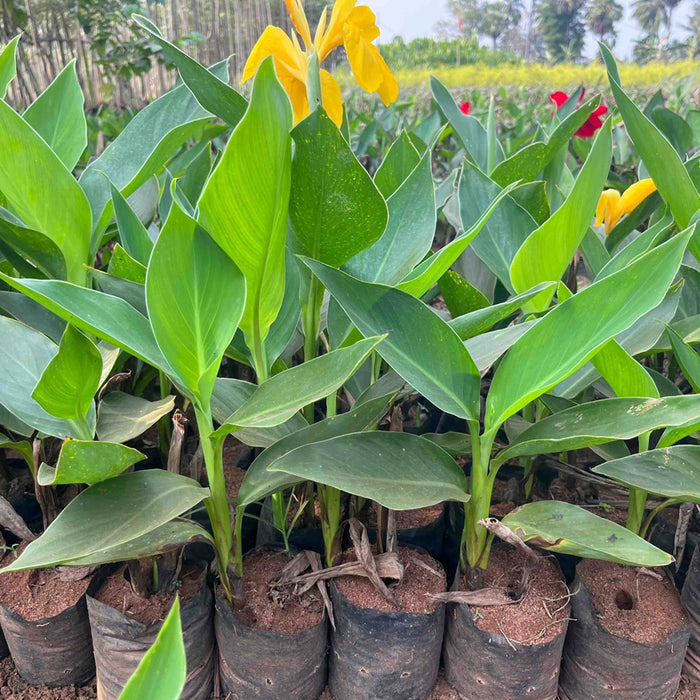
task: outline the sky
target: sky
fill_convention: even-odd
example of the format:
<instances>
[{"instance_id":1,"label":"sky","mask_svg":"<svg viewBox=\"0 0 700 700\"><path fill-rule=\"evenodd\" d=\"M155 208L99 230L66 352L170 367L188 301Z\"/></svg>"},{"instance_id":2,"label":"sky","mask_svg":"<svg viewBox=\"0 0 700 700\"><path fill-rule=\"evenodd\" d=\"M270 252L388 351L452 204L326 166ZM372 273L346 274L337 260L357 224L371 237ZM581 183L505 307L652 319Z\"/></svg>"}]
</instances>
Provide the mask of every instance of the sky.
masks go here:
<instances>
[{"instance_id":1,"label":"sky","mask_svg":"<svg viewBox=\"0 0 700 700\"><path fill-rule=\"evenodd\" d=\"M446 0L370 0L369 4L376 13L383 41L391 40L395 36L400 35L407 40L419 37L436 36L435 25L440 19L449 17ZM632 18L632 0L621 0L625 10L625 17L617 24L618 36L615 52L618 57L624 59L630 59L634 40L640 36L639 27ZM674 29L672 37L680 39L687 34L681 27L686 24L692 8L693 0L682 0L674 12ZM593 57L596 51L595 39L589 35L586 42L585 56Z\"/></svg>"}]
</instances>

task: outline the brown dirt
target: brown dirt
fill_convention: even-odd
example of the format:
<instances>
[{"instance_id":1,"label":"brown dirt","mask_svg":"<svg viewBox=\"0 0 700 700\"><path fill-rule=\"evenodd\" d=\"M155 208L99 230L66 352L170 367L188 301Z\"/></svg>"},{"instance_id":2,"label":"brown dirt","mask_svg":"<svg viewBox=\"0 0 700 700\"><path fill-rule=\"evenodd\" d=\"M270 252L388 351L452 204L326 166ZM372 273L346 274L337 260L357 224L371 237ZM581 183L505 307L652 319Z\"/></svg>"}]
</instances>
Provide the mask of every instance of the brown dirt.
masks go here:
<instances>
[{"instance_id":1,"label":"brown dirt","mask_svg":"<svg viewBox=\"0 0 700 700\"><path fill-rule=\"evenodd\" d=\"M130 618L147 625L160 620L164 620L171 608L176 592L161 592L146 598L141 598L134 594L131 585L125 576L125 567L122 567L108 577L94 596L97 600L118 610ZM198 567L184 566L177 587L177 593L179 593L181 608L193 600L200 591L201 582L204 571Z\"/></svg>"},{"instance_id":2,"label":"brown dirt","mask_svg":"<svg viewBox=\"0 0 700 700\"><path fill-rule=\"evenodd\" d=\"M3 574L0 578L0 604L9 608L18 615L29 621L35 621L55 616L77 603L86 592L91 580L89 576L79 581L61 581L57 569L39 569Z\"/></svg>"},{"instance_id":3,"label":"brown dirt","mask_svg":"<svg viewBox=\"0 0 700 700\"><path fill-rule=\"evenodd\" d=\"M48 688L44 686L34 686L27 683L20 677L9 657L0 661L0 698L11 698L15 700L93 700L97 697L96 688L94 680L84 687L69 686L60 688Z\"/></svg>"},{"instance_id":4,"label":"brown dirt","mask_svg":"<svg viewBox=\"0 0 700 700\"><path fill-rule=\"evenodd\" d=\"M610 506L596 506L587 508L591 513L620 525L625 525L627 520L628 514L626 509L618 508Z\"/></svg>"},{"instance_id":5,"label":"brown dirt","mask_svg":"<svg viewBox=\"0 0 700 700\"><path fill-rule=\"evenodd\" d=\"M230 501L237 501L240 488L246 473L247 472L243 469L233 465L225 464L224 467L224 474L227 497ZM231 503L230 507L233 512L233 506Z\"/></svg>"},{"instance_id":6,"label":"brown dirt","mask_svg":"<svg viewBox=\"0 0 700 700\"><path fill-rule=\"evenodd\" d=\"M403 581L400 586L394 586L392 590L400 607L400 612L416 614L430 614L438 608L440 603L425 597L429 593L438 593L446 591L446 577L442 565L427 554L405 547L398 547L399 558L405 569ZM334 580L339 592L353 604L359 607L373 609L385 612L397 612L396 608L377 590L367 578L354 576L344 576ZM345 562L356 560L354 550L347 550L341 559ZM435 570L438 575L415 563L416 559Z\"/></svg>"},{"instance_id":7,"label":"brown dirt","mask_svg":"<svg viewBox=\"0 0 700 700\"><path fill-rule=\"evenodd\" d=\"M661 569L656 570L662 576L660 580L642 573L634 567L593 560L584 560L577 567L577 571L590 594L602 625L613 634L640 643L653 644L662 642L674 631L688 624L688 619L681 605L678 594L673 584Z\"/></svg>"},{"instance_id":8,"label":"brown dirt","mask_svg":"<svg viewBox=\"0 0 700 700\"><path fill-rule=\"evenodd\" d=\"M235 612L245 625L254 629L267 630L287 634L296 634L319 623L323 615L323 603L315 587L300 597L292 594L283 597L277 596L274 601L270 594L269 582L275 579L290 559L284 552L256 551L247 556L244 561L243 585L245 593L246 604L244 608Z\"/></svg>"},{"instance_id":9,"label":"brown dirt","mask_svg":"<svg viewBox=\"0 0 700 700\"><path fill-rule=\"evenodd\" d=\"M513 501L506 501L504 502L492 503L490 507L490 515L493 517L502 518L509 513L514 509L515 509L516 505Z\"/></svg>"},{"instance_id":10,"label":"brown dirt","mask_svg":"<svg viewBox=\"0 0 700 700\"><path fill-rule=\"evenodd\" d=\"M424 508L399 511L395 511L396 525L397 530L401 530L419 528L427 526L435 522L443 513L445 505L440 503ZM368 516L368 526L372 528L376 528L377 517L376 516L376 504L373 504Z\"/></svg>"},{"instance_id":11,"label":"brown dirt","mask_svg":"<svg viewBox=\"0 0 700 700\"><path fill-rule=\"evenodd\" d=\"M223 450L223 462L225 471L227 467L235 467L241 459L251 448L238 440L233 435L229 435L225 440Z\"/></svg>"},{"instance_id":12,"label":"brown dirt","mask_svg":"<svg viewBox=\"0 0 700 700\"><path fill-rule=\"evenodd\" d=\"M528 586L522 600L512 605L477 607L471 606L474 621L479 629L506 637L512 641L525 645L537 645L551 641L561 632L564 622L569 616L570 608L567 597L568 591L557 567L551 559L543 557L531 572ZM524 562L524 555L513 549L493 549L490 555L484 581L486 587L504 588L512 596L519 586Z\"/></svg>"}]
</instances>

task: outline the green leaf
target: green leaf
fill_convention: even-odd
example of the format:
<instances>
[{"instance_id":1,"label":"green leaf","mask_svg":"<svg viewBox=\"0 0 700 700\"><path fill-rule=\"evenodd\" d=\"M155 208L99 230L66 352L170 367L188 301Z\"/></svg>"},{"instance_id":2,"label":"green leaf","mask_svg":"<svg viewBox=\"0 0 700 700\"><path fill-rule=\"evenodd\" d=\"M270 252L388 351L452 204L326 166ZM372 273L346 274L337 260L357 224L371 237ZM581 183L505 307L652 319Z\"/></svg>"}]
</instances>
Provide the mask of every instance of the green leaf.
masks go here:
<instances>
[{"instance_id":1,"label":"green leaf","mask_svg":"<svg viewBox=\"0 0 700 700\"><path fill-rule=\"evenodd\" d=\"M0 278L8 284L44 306L63 319L68 320L76 327L85 332L93 334L130 353L150 364L169 373L172 372L157 345L148 319L131 305L124 300L111 295L65 282L52 280L18 280L0 273Z\"/></svg>"},{"instance_id":2,"label":"green leaf","mask_svg":"<svg viewBox=\"0 0 700 700\"><path fill-rule=\"evenodd\" d=\"M457 335L442 319L423 303L406 293L386 286L362 282L346 274L315 261L303 259L337 301L361 333L366 336L381 334L389 334L377 351L388 364L412 386L438 407L459 417L478 420L480 411L479 397L480 377L472 359Z\"/></svg>"},{"instance_id":3,"label":"green leaf","mask_svg":"<svg viewBox=\"0 0 700 700\"><path fill-rule=\"evenodd\" d=\"M129 255L143 265L147 266L153 247L153 243L144 225L117 188L110 184L111 194L120 240L124 248Z\"/></svg>"},{"instance_id":4,"label":"green leaf","mask_svg":"<svg viewBox=\"0 0 700 700\"><path fill-rule=\"evenodd\" d=\"M136 463L146 459L145 455L136 450L117 443L76 440L68 440L64 442L55 468L44 463L40 466L37 479L40 485L45 486L60 484L94 484L117 476Z\"/></svg>"},{"instance_id":5,"label":"green leaf","mask_svg":"<svg viewBox=\"0 0 700 700\"><path fill-rule=\"evenodd\" d=\"M403 279L429 252L435 232L436 216L435 196L431 165L430 153L427 153L408 177L387 200L389 218L386 230L374 244L348 261L344 267L346 271L358 278L368 282L379 282L392 285Z\"/></svg>"},{"instance_id":6,"label":"green leaf","mask_svg":"<svg viewBox=\"0 0 700 700\"><path fill-rule=\"evenodd\" d=\"M650 567L665 566L673 561L673 557L652 545L622 526L569 503L554 501L541 501L525 505L505 516L501 522L527 543L551 551L587 558L614 562L625 565Z\"/></svg>"},{"instance_id":7,"label":"green leaf","mask_svg":"<svg viewBox=\"0 0 700 700\"><path fill-rule=\"evenodd\" d=\"M612 154L611 123L609 119L600 131L570 193L563 204L545 223L530 234L513 259L510 270L512 285L517 292L521 293L542 282L559 280L574 256L589 228L596 211L599 197L609 172ZM532 311L540 311L549 304L550 298L546 293L527 304Z\"/></svg>"},{"instance_id":8,"label":"green leaf","mask_svg":"<svg viewBox=\"0 0 700 700\"><path fill-rule=\"evenodd\" d=\"M605 399L577 405L556 413L534 424L519 435L508 448L500 453L497 458L498 463L517 457L559 452L585 448L617 440L628 440L650 431L669 426L680 426L691 420L700 420L700 395L684 395L661 398L617 398Z\"/></svg>"},{"instance_id":9,"label":"green leaf","mask_svg":"<svg viewBox=\"0 0 700 700\"><path fill-rule=\"evenodd\" d=\"M682 228L687 227L696 211L700 208L700 196L680 158L673 146L651 121L645 116L623 90L620 83L614 58L606 46L599 44L602 56L607 68L610 85L627 130L648 171L664 200L669 205L678 224Z\"/></svg>"},{"instance_id":10,"label":"green leaf","mask_svg":"<svg viewBox=\"0 0 700 700\"><path fill-rule=\"evenodd\" d=\"M467 339L464 344L467 349L480 373L484 373L487 369L525 334L534 327L537 321L526 321L515 325L481 334Z\"/></svg>"},{"instance_id":11,"label":"green leaf","mask_svg":"<svg viewBox=\"0 0 700 700\"><path fill-rule=\"evenodd\" d=\"M151 401L119 391L111 391L104 396L98 405L96 433L101 441L112 442L124 442L134 439L143 433L163 416L168 414L174 407L175 396L171 396L155 401Z\"/></svg>"},{"instance_id":12,"label":"green leaf","mask_svg":"<svg viewBox=\"0 0 700 700\"><path fill-rule=\"evenodd\" d=\"M516 292L512 287L510 271L511 264L518 250L531 233L537 228L536 222L528 212L509 196L504 199L471 245L472 249L476 254L500 280L511 294ZM461 221L465 230L470 228L490 206L502 189L477 168L465 161L458 189Z\"/></svg>"},{"instance_id":13,"label":"green leaf","mask_svg":"<svg viewBox=\"0 0 700 700\"><path fill-rule=\"evenodd\" d=\"M406 131L402 130L398 138L391 144L374 176L374 182L384 197L388 198L394 193L420 162L420 155L416 149Z\"/></svg>"},{"instance_id":14,"label":"green leaf","mask_svg":"<svg viewBox=\"0 0 700 700\"><path fill-rule=\"evenodd\" d=\"M247 106L245 98L210 71L189 56L175 45L163 38L157 26L144 16L133 13L132 18L137 24L150 33L156 43L162 47L164 55L176 66L183 81L204 109L221 118L230 126L235 127L242 118Z\"/></svg>"},{"instance_id":15,"label":"green leaf","mask_svg":"<svg viewBox=\"0 0 700 700\"><path fill-rule=\"evenodd\" d=\"M284 260L291 167L291 141L292 113L288 96L276 78L273 63L270 57L261 65L256 76L248 110L234 131L219 162L204 190L199 203L200 219L207 231L236 264L245 277L247 285L247 299L241 325L249 347L264 340L281 307L284 294Z\"/></svg>"},{"instance_id":16,"label":"green leaf","mask_svg":"<svg viewBox=\"0 0 700 700\"><path fill-rule=\"evenodd\" d=\"M297 447L329 439L350 433L357 433L375 427L390 406L396 392L369 400L361 404L356 403L349 412L328 418L314 424L308 425L294 433L283 438L264 450L253 462L247 470L238 495L238 505L246 505L263 499L269 495L301 481L298 477L293 477L283 472L271 472L266 469L278 459Z\"/></svg>"},{"instance_id":17,"label":"green leaf","mask_svg":"<svg viewBox=\"0 0 700 700\"><path fill-rule=\"evenodd\" d=\"M209 490L201 487L194 480L160 469L155 469L123 474L103 482L92 485L72 500L40 537L29 545L21 555L1 571L15 571L56 566L62 564L76 564L82 558L90 557L101 562L111 561L108 550L127 544L165 524L209 496Z\"/></svg>"},{"instance_id":18,"label":"green leaf","mask_svg":"<svg viewBox=\"0 0 700 700\"><path fill-rule=\"evenodd\" d=\"M114 248L109 262L108 269L109 275L133 282L143 287L145 281L147 269L145 266L129 255L121 245L117 243ZM100 285L101 289L109 293L109 290ZM146 293L141 290L144 295Z\"/></svg>"},{"instance_id":19,"label":"green leaf","mask_svg":"<svg viewBox=\"0 0 700 700\"><path fill-rule=\"evenodd\" d=\"M180 599L176 597L171 609L162 626L153 644L140 661L138 666L119 696L119 700L140 700L144 698L151 700L179 700L186 681L186 659L180 617Z\"/></svg>"},{"instance_id":20,"label":"green leaf","mask_svg":"<svg viewBox=\"0 0 700 700\"><path fill-rule=\"evenodd\" d=\"M609 341L592 357L591 362L596 369L609 384L617 396L647 397L658 398L659 392L654 381L645 368L625 351L619 343L613 339Z\"/></svg>"},{"instance_id":21,"label":"green leaf","mask_svg":"<svg viewBox=\"0 0 700 700\"><path fill-rule=\"evenodd\" d=\"M87 127L84 110L84 98L77 76L75 59L67 64L45 91L33 102L23 114L23 118L44 140L63 163L70 172L74 169L87 145Z\"/></svg>"},{"instance_id":22,"label":"green leaf","mask_svg":"<svg viewBox=\"0 0 700 700\"><path fill-rule=\"evenodd\" d=\"M462 315L485 308L490 306L489 300L477 289L471 285L458 273L453 270L448 270L438 281L441 294L450 313L453 317Z\"/></svg>"},{"instance_id":23,"label":"green leaf","mask_svg":"<svg viewBox=\"0 0 700 700\"><path fill-rule=\"evenodd\" d=\"M546 282L532 288L526 292L499 304L492 305L457 317L448 322L463 341L486 332L497 323L511 315L534 297L550 287L557 287L555 282Z\"/></svg>"},{"instance_id":24,"label":"green leaf","mask_svg":"<svg viewBox=\"0 0 700 700\"><path fill-rule=\"evenodd\" d=\"M208 405L221 361L242 316L246 294L245 282L237 267L200 225L182 211L177 202L173 202L168 218L160 233L149 262L146 284L146 294L149 318L158 345L164 356L191 395L204 406Z\"/></svg>"},{"instance_id":25,"label":"green leaf","mask_svg":"<svg viewBox=\"0 0 700 700\"><path fill-rule=\"evenodd\" d=\"M295 127L292 133L295 145L292 167L292 184L289 209L291 227L289 244L292 251L311 257L334 267L339 267L379 239L386 227L388 216L387 207L382 196L369 175L359 162L337 127L320 107Z\"/></svg>"},{"instance_id":26,"label":"green leaf","mask_svg":"<svg viewBox=\"0 0 700 700\"><path fill-rule=\"evenodd\" d=\"M497 370L490 388L486 407L485 432L493 432L509 417L543 393L548 391L588 361L602 345L630 326L643 315L653 309L661 302L679 267L691 232L687 231L642 256L624 269L591 285L557 306L538 322L522 339L515 343Z\"/></svg>"},{"instance_id":27,"label":"green leaf","mask_svg":"<svg viewBox=\"0 0 700 700\"><path fill-rule=\"evenodd\" d=\"M66 328L65 322L36 302L19 292L0 291L0 308L19 321L41 332L58 344Z\"/></svg>"},{"instance_id":28,"label":"green leaf","mask_svg":"<svg viewBox=\"0 0 700 700\"><path fill-rule=\"evenodd\" d=\"M270 472L283 471L297 477L328 485L348 493L371 499L390 509L403 510L425 507L449 500L465 502L469 500L466 478L451 456L435 444L409 433L375 431L354 433L302 446L292 450L270 465Z\"/></svg>"},{"instance_id":29,"label":"green leaf","mask_svg":"<svg viewBox=\"0 0 700 700\"><path fill-rule=\"evenodd\" d=\"M88 201L78 183L60 159L31 127L5 103L0 100L0 152L4 155L0 161L0 188L14 212L28 228L43 234L54 242L61 251L65 260L69 280L79 283L84 283L86 276L85 264L89 264L91 217Z\"/></svg>"},{"instance_id":30,"label":"green leaf","mask_svg":"<svg viewBox=\"0 0 700 700\"><path fill-rule=\"evenodd\" d=\"M16 75L16 53L17 47L22 34L18 34L7 44L3 48L0 52L0 100L4 99L9 85Z\"/></svg>"},{"instance_id":31,"label":"green leaf","mask_svg":"<svg viewBox=\"0 0 700 700\"><path fill-rule=\"evenodd\" d=\"M78 422L84 420L92 404L94 396L99 386L103 364L101 354L93 342L69 323L61 339L57 353L47 365L32 393L32 398L48 412L57 417ZM83 438L91 439L93 435L83 435Z\"/></svg>"},{"instance_id":32,"label":"green leaf","mask_svg":"<svg viewBox=\"0 0 700 700\"><path fill-rule=\"evenodd\" d=\"M112 217L110 182L126 197L135 192L157 172L187 140L200 131L210 121L210 114L203 109L185 85L180 85L159 98L137 113L115 140L110 144L100 156L89 165L80 177L80 183L89 198L95 224L94 249L99 245L102 232L109 223ZM227 61L223 61L211 69L215 75L228 75Z\"/></svg>"},{"instance_id":33,"label":"green leaf","mask_svg":"<svg viewBox=\"0 0 700 700\"><path fill-rule=\"evenodd\" d=\"M691 127L681 116L662 106L652 109L651 116L651 120L669 141L682 158L686 155L693 145L693 131Z\"/></svg>"},{"instance_id":34,"label":"green leaf","mask_svg":"<svg viewBox=\"0 0 700 700\"><path fill-rule=\"evenodd\" d=\"M627 486L641 489L652 494L669 498L682 498L683 502L700 502L700 446L679 445L671 447L647 451L604 463L593 468L594 472L606 476Z\"/></svg>"},{"instance_id":35,"label":"green leaf","mask_svg":"<svg viewBox=\"0 0 700 700\"><path fill-rule=\"evenodd\" d=\"M0 433L0 449L13 450L21 454L30 470L34 469L33 449L32 444L28 441L13 441L4 434Z\"/></svg>"},{"instance_id":36,"label":"green leaf","mask_svg":"<svg viewBox=\"0 0 700 700\"><path fill-rule=\"evenodd\" d=\"M41 333L13 319L0 316L0 394L0 404L22 421L40 432L57 437L80 437L83 429L73 422L53 416L43 409L32 397L32 393L47 366L54 358L58 351L57 346ZM94 431L94 411L92 408L88 414L88 423Z\"/></svg>"},{"instance_id":37,"label":"green leaf","mask_svg":"<svg viewBox=\"0 0 700 700\"><path fill-rule=\"evenodd\" d=\"M700 357L689 344L685 343L679 333L670 326L667 326L667 334L670 340L676 358L686 378L695 392L700 394Z\"/></svg>"},{"instance_id":38,"label":"green leaf","mask_svg":"<svg viewBox=\"0 0 700 700\"><path fill-rule=\"evenodd\" d=\"M225 424L216 432L219 434L231 432L237 427L272 427L283 423L304 406L329 395L338 389L363 363L369 355L382 341L382 337L370 337L346 348L338 349L275 375L259 386L245 404L226 419Z\"/></svg>"},{"instance_id":39,"label":"green leaf","mask_svg":"<svg viewBox=\"0 0 700 700\"><path fill-rule=\"evenodd\" d=\"M657 443L657 448L670 447L689 435L693 435L696 440L700 439L700 420L692 419L676 427L667 427Z\"/></svg>"},{"instance_id":40,"label":"green leaf","mask_svg":"<svg viewBox=\"0 0 700 700\"><path fill-rule=\"evenodd\" d=\"M227 418L239 410L258 388L255 384L230 378L218 377L215 383L211 404L212 415L217 422L222 425L226 423ZM278 425L265 428L241 428L236 433L236 439L250 446L257 447L268 447L288 435L309 425L301 413L295 413L289 419Z\"/></svg>"}]
</instances>

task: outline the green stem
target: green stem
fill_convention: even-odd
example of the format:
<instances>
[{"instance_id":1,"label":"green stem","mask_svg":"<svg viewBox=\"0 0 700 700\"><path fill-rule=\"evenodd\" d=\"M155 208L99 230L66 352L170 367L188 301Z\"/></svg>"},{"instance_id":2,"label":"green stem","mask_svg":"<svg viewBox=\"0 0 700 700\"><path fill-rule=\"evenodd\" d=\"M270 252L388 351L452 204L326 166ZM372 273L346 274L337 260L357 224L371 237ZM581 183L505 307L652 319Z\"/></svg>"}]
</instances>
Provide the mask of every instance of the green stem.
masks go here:
<instances>
[{"instance_id":1,"label":"green stem","mask_svg":"<svg viewBox=\"0 0 700 700\"><path fill-rule=\"evenodd\" d=\"M647 496L647 491L634 487L630 487L629 503L628 508L627 528L636 534L640 534L644 518ZM641 434L638 439L639 445L639 454L649 450L650 432Z\"/></svg>"},{"instance_id":2,"label":"green stem","mask_svg":"<svg viewBox=\"0 0 700 700\"><path fill-rule=\"evenodd\" d=\"M320 284L316 278L312 276L309 282L308 296L305 303L302 307L302 324L304 336L304 362L317 358L320 332L320 311L319 294L321 293ZM304 407L304 415L309 423L314 423L314 407L312 403Z\"/></svg>"},{"instance_id":3,"label":"green stem","mask_svg":"<svg viewBox=\"0 0 700 700\"><path fill-rule=\"evenodd\" d=\"M645 539L651 524L657 515L665 508L683 503L685 499L681 498L670 498L660 504L660 505L650 512L639 532L639 536Z\"/></svg>"},{"instance_id":4,"label":"green stem","mask_svg":"<svg viewBox=\"0 0 700 700\"><path fill-rule=\"evenodd\" d=\"M235 565L236 574L241 578L243 574L243 551L242 534L243 520L245 512L245 506L240 505L236 507L235 517L234 556L233 560Z\"/></svg>"},{"instance_id":5,"label":"green stem","mask_svg":"<svg viewBox=\"0 0 700 700\"><path fill-rule=\"evenodd\" d=\"M333 417L337 415L337 396L336 392L334 392L326 397L326 417Z\"/></svg>"},{"instance_id":6,"label":"green stem","mask_svg":"<svg viewBox=\"0 0 700 700\"><path fill-rule=\"evenodd\" d=\"M307 69L307 96L310 112L313 112L318 106L322 104L322 95L320 71L320 58L316 52L312 51L308 56Z\"/></svg>"},{"instance_id":7,"label":"green stem","mask_svg":"<svg viewBox=\"0 0 700 700\"><path fill-rule=\"evenodd\" d=\"M167 464L171 438L171 418L169 413L160 418L158 422L159 450L164 464ZM163 371L159 371L159 382L161 399L165 399L170 394L171 386L170 380Z\"/></svg>"},{"instance_id":8,"label":"green stem","mask_svg":"<svg viewBox=\"0 0 700 700\"><path fill-rule=\"evenodd\" d=\"M265 348L265 344L260 334L256 332L254 338L253 346L251 349L253 363L257 378L258 386L268 379L269 373Z\"/></svg>"},{"instance_id":9,"label":"green stem","mask_svg":"<svg viewBox=\"0 0 700 700\"><path fill-rule=\"evenodd\" d=\"M232 590L228 575L228 566L231 560L233 540L223 468L223 439L213 437L213 424L210 409L205 409L195 404L194 408L208 479L211 496L204 500L213 530L218 563L219 577L227 599L232 602Z\"/></svg>"},{"instance_id":10,"label":"green stem","mask_svg":"<svg viewBox=\"0 0 700 700\"><path fill-rule=\"evenodd\" d=\"M328 567L333 566L333 547L336 536L340 526L341 514L341 491L333 487L321 484L318 484L318 496L320 504L320 510L322 515L321 524L324 543L324 549L326 557L326 563Z\"/></svg>"},{"instance_id":11,"label":"green stem","mask_svg":"<svg viewBox=\"0 0 700 700\"><path fill-rule=\"evenodd\" d=\"M279 491L271 495L274 527L279 530L282 535L286 552L289 550L287 527L287 510L285 506L284 493L283 491Z\"/></svg>"}]
</instances>

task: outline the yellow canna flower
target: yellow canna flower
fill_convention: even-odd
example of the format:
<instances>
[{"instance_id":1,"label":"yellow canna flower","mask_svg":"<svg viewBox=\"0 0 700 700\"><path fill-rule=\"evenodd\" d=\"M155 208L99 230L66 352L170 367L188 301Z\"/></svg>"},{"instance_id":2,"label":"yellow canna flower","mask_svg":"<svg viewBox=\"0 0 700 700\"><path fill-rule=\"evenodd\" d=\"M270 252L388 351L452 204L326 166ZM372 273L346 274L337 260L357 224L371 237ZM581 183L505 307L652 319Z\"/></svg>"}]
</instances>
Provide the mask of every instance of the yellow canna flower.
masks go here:
<instances>
[{"instance_id":1,"label":"yellow canna flower","mask_svg":"<svg viewBox=\"0 0 700 700\"><path fill-rule=\"evenodd\" d=\"M387 106L398 98L399 89L398 84L376 46L371 43L380 35L375 16L368 6L356 6L357 0L336 0L329 21L327 8L323 11L313 41L301 0L285 0L293 25L304 45L303 50L295 33L291 37L278 27L267 27L253 49L244 69L243 82L251 78L265 57L273 56L278 76L291 100L297 122L310 114L309 97L315 93L334 122L340 127L343 115L342 96L338 84L329 72L319 68L320 63L337 47L344 45L352 71L359 85L367 92L377 92ZM320 85L320 97L317 90L314 85Z\"/></svg>"},{"instance_id":2,"label":"yellow canna flower","mask_svg":"<svg viewBox=\"0 0 700 700\"><path fill-rule=\"evenodd\" d=\"M623 216L630 213L643 201L657 189L651 178L643 179L632 185L621 195L619 191L612 189L604 190L600 197L596 212L595 226L599 226L604 223L606 237Z\"/></svg>"}]
</instances>

